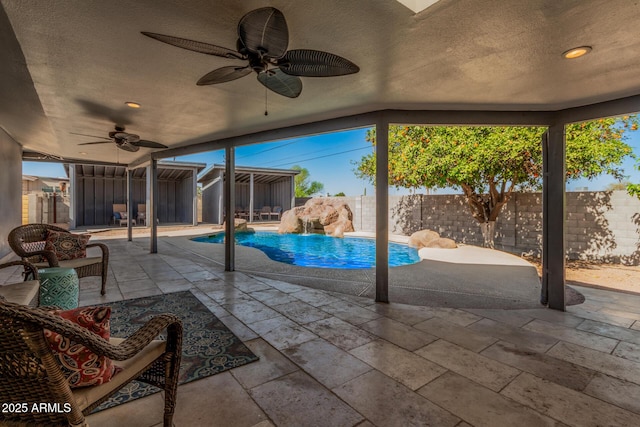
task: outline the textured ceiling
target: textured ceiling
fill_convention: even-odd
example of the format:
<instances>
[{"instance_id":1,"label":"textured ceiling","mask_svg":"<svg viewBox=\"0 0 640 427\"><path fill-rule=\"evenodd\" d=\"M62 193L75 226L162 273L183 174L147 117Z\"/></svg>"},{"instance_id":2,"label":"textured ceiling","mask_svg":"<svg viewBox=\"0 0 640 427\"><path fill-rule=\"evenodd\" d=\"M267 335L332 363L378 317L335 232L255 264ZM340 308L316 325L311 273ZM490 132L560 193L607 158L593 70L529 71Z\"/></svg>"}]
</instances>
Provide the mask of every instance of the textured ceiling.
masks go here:
<instances>
[{"instance_id":1,"label":"textured ceiling","mask_svg":"<svg viewBox=\"0 0 640 427\"><path fill-rule=\"evenodd\" d=\"M640 4L631 0L442 0L417 15L395 0L254 1L220 0L142 0L76 1L0 0L0 88L3 101L0 105L0 126L26 148L66 157L90 160L132 162L150 151L143 147L138 153L117 152L112 144L77 146L104 137L116 123L125 125L128 131L171 147L380 109L554 110L640 94ZM265 91L253 75L221 85L200 87L194 82L213 69L242 62L187 51L141 36L140 31L157 32L235 48L237 22L247 11L266 6L278 7L286 17L290 33L289 49L303 48L325 50L347 58L361 67L358 74L328 78L302 78L304 87L301 97L292 99L268 93L268 116L264 115ZM593 45L592 54L571 61L561 58L561 52L578 45ZM133 100L142 104L140 111L127 108L123 102Z\"/></svg>"}]
</instances>

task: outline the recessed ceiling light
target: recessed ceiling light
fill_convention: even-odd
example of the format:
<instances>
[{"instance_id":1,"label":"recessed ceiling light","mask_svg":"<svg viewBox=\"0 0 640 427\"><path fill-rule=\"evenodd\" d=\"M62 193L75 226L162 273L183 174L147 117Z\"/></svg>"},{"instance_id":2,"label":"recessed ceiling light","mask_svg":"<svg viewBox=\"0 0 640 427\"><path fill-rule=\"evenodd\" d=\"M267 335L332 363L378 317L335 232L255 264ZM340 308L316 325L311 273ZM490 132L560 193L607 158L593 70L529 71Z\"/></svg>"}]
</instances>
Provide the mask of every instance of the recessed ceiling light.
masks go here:
<instances>
[{"instance_id":1,"label":"recessed ceiling light","mask_svg":"<svg viewBox=\"0 0 640 427\"><path fill-rule=\"evenodd\" d=\"M438 2L440 0L396 0L411 10L416 14L426 9L432 5Z\"/></svg>"},{"instance_id":2,"label":"recessed ceiling light","mask_svg":"<svg viewBox=\"0 0 640 427\"><path fill-rule=\"evenodd\" d=\"M126 103L125 101L125 105L129 106L128 107L136 109L141 108L141 104L140 104L136 102L131 101L127 101Z\"/></svg>"},{"instance_id":3,"label":"recessed ceiling light","mask_svg":"<svg viewBox=\"0 0 640 427\"><path fill-rule=\"evenodd\" d=\"M86 152L79 152L80 155L85 155L88 153Z\"/></svg>"},{"instance_id":4,"label":"recessed ceiling light","mask_svg":"<svg viewBox=\"0 0 640 427\"><path fill-rule=\"evenodd\" d=\"M589 46L579 46L581 47L576 47L568 50L563 53L562 56L567 59L573 59L578 58L587 54L593 49Z\"/></svg>"}]
</instances>

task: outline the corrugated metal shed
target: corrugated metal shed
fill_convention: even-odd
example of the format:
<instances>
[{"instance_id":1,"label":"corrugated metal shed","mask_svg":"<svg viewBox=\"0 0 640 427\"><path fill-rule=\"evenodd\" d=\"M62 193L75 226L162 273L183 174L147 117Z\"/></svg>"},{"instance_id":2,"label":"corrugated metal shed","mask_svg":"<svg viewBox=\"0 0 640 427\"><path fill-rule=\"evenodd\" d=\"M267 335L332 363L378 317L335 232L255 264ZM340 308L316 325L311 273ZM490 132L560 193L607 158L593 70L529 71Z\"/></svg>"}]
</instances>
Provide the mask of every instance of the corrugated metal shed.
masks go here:
<instances>
[{"instance_id":1,"label":"corrugated metal shed","mask_svg":"<svg viewBox=\"0 0 640 427\"><path fill-rule=\"evenodd\" d=\"M127 196L127 167L118 165L64 164L65 170L69 176L73 175L71 189L73 218L71 227L105 225L113 224L114 204L125 204ZM197 173L203 170L206 165L202 163L193 163L161 161L158 165L158 220L162 223L193 223L195 184ZM132 188L133 197L131 217L136 218L140 205L147 205L148 200L147 187L147 168L133 169Z\"/></svg>"}]
</instances>

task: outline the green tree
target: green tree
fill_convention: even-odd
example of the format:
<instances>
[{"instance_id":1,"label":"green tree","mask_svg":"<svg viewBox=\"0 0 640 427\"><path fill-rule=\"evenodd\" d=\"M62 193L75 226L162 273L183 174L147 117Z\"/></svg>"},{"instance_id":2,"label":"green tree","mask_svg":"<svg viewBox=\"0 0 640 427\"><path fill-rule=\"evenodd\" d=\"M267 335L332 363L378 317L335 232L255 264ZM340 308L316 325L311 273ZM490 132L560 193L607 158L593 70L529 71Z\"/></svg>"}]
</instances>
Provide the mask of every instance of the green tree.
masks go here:
<instances>
[{"instance_id":1,"label":"green tree","mask_svg":"<svg viewBox=\"0 0 640 427\"><path fill-rule=\"evenodd\" d=\"M463 190L471 214L481 226L486 246L493 247L495 221L514 192L541 189L542 155L541 138L546 129L541 127L445 127L389 126L389 184L400 188L454 188ZM637 128L637 116L626 116L621 119L610 118L568 125L566 131L566 175L568 180L582 178L591 179L602 174L610 174L621 181L624 172L619 166L624 158L631 155L632 150L625 142L625 130ZM375 184L376 163L374 153L362 157L356 164L355 174L360 178L367 179ZM367 132L366 139L375 146L375 130Z\"/></svg>"},{"instance_id":2,"label":"green tree","mask_svg":"<svg viewBox=\"0 0 640 427\"><path fill-rule=\"evenodd\" d=\"M301 172L295 176L295 197L309 197L315 194L322 192L324 187L322 183L315 181L310 181L310 175L308 170L298 165L294 165L291 169L298 170Z\"/></svg>"},{"instance_id":3,"label":"green tree","mask_svg":"<svg viewBox=\"0 0 640 427\"><path fill-rule=\"evenodd\" d=\"M334 195L336 197L344 197L346 196L344 192L339 192Z\"/></svg>"}]
</instances>

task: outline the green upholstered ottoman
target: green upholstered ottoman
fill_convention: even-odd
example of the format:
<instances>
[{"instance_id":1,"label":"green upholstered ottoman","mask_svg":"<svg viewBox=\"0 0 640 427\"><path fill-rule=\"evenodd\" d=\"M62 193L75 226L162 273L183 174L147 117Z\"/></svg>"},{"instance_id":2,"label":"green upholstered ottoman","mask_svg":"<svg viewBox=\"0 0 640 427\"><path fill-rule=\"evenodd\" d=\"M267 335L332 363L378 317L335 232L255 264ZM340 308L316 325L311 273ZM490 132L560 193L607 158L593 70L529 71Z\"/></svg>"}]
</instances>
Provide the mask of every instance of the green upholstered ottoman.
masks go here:
<instances>
[{"instance_id":1,"label":"green upholstered ottoman","mask_svg":"<svg viewBox=\"0 0 640 427\"><path fill-rule=\"evenodd\" d=\"M56 306L62 309L78 308L79 292L79 280L74 268L51 267L38 270L40 281L40 306Z\"/></svg>"}]
</instances>

